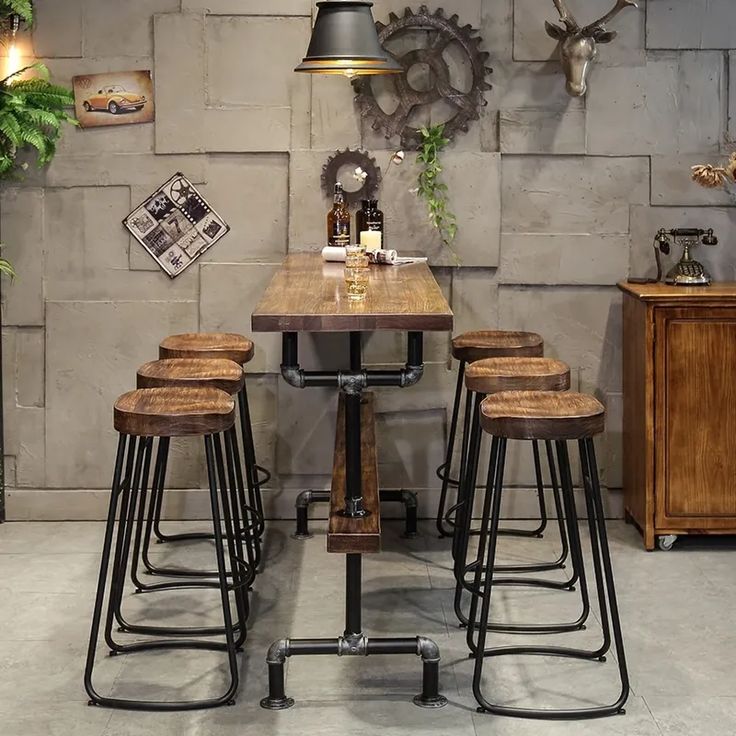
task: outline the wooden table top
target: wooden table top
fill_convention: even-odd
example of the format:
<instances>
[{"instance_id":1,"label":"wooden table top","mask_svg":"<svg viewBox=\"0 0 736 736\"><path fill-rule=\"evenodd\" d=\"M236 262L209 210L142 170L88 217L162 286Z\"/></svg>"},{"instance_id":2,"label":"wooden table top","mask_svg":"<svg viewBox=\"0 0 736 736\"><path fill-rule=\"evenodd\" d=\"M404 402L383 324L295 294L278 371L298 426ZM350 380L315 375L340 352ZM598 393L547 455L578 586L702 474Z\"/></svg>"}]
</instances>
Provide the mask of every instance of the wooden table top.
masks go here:
<instances>
[{"instance_id":1,"label":"wooden table top","mask_svg":"<svg viewBox=\"0 0 736 736\"><path fill-rule=\"evenodd\" d=\"M710 286L686 286L670 285L663 283L633 284L622 280L618 285L620 290L643 301L666 304L674 302L693 302L715 300L723 300L728 301L736 299L736 282L715 282Z\"/></svg>"},{"instance_id":2,"label":"wooden table top","mask_svg":"<svg viewBox=\"0 0 736 736\"><path fill-rule=\"evenodd\" d=\"M406 331L451 331L453 327L453 314L426 262L400 266L374 265L370 267L371 274L366 299L361 302L350 302L347 297L343 263L324 263L320 253L299 253L289 255L270 283L252 316L252 329L256 332L337 332L387 330Z\"/></svg>"}]
</instances>

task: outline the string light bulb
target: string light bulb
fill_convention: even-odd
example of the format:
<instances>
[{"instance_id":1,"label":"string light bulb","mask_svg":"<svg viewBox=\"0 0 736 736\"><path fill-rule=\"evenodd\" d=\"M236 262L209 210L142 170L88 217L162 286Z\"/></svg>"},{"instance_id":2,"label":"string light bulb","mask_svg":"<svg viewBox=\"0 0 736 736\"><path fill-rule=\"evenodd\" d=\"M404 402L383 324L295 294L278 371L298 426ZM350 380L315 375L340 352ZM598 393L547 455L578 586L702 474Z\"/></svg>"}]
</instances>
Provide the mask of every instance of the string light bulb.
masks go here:
<instances>
[{"instance_id":1,"label":"string light bulb","mask_svg":"<svg viewBox=\"0 0 736 736\"><path fill-rule=\"evenodd\" d=\"M16 39L20 24L20 18L17 14L13 14L10 19L10 42L7 55L5 76L8 77L13 75L21 69L21 58L20 51Z\"/></svg>"}]
</instances>

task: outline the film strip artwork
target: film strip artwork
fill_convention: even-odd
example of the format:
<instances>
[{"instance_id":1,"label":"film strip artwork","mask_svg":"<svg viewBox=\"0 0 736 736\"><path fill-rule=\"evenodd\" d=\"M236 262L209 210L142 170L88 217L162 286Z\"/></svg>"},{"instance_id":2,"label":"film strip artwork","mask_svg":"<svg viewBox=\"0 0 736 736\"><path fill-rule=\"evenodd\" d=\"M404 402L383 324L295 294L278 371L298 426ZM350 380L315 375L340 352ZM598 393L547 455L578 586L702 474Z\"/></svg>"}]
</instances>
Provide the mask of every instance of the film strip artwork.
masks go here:
<instances>
[{"instance_id":1,"label":"film strip artwork","mask_svg":"<svg viewBox=\"0 0 736 736\"><path fill-rule=\"evenodd\" d=\"M225 235L230 229L223 219L216 213L188 179L178 172L124 219L123 224L151 255L171 278L175 278Z\"/></svg>"}]
</instances>

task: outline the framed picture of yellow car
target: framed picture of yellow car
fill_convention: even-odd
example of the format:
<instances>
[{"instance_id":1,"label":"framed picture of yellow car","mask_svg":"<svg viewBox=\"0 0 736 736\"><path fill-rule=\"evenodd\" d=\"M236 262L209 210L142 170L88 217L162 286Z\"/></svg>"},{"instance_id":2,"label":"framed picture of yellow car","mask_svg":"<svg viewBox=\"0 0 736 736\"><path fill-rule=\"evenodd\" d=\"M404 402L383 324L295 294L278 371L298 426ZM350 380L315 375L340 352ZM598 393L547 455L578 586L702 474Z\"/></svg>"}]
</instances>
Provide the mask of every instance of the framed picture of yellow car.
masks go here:
<instances>
[{"instance_id":1,"label":"framed picture of yellow car","mask_svg":"<svg viewBox=\"0 0 736 736\"><path fill-rule=\"evenodd\" d=\"M76 76L72 79L75 99L75 114L82 128L148 123L155 120L155 109L151 70L139 70L137 71L115 72Z\"/></svg>"}]
</instances>

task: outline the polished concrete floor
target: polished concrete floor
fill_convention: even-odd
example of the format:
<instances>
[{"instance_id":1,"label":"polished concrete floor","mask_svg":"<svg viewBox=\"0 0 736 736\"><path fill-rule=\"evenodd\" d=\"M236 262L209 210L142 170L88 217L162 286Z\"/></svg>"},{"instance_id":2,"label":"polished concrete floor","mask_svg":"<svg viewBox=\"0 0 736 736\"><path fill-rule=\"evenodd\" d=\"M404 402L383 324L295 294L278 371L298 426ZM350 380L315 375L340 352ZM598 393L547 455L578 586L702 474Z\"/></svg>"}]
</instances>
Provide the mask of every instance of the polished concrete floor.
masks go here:
<instances>
[{"instance_id":1,"label":"polished concrete floor","mask_svg":"<svg viewBox=\"0 0 736 736\"><path fill-rule=\"evenodd\" d=\"M590 722L535 722L477 714L470 689L472 667L466 656L463 634L454 626L447 540L440 541L426 522L418 539L403 540L397 522L384 524L384 552L365 561L364 623L366 632L377 636L422 634L436 639L442 650L441 687L450 704L438 711L420 710L410 700L419 690L421 665L415 656L352 658L295 658L288 662L287 692L298 701L293 709L273 714L257 706L266 689L265 652L271 640L285 636L331 636L341 632L343 610L343 557L325 554L324 524L314 524L315 538L303 543L290 539L291 523L272 523L267 542L267 567L256 583L251 631L242 660L242 687L235 706L204 712L161 714L113 711L89 707L82 685L82 671L103 526L95 523L13 523L0 526L0 735L5 736L198 736L343 734L496 736L547 735L706 736L736 733L736 544L728 540L679 542L671 552L645 553L634 529L612 522L610 531L632 686L626 715ZM487 690L503 703L579 707L617 697L616 664L513 657L488 667ZM149 653L111 658L100 647L96 687L119 696L176 699L214 694L222 684L222 654L190 651ZM129 596L124 603L129 621L217 622L217 597L210 592L190 591ZM506 588L498 593L493 618L519 621L575 620L579 604L578 593ZM503 539L502 552L507 561L541 559L555 555L554 534L543 540ZM157 545L156 558L184 562L209 561L213 553L207 542L188 546ZM552 638L593 645L599 635L593 619L587 631Z\"/></svg>"}]
</instances>

